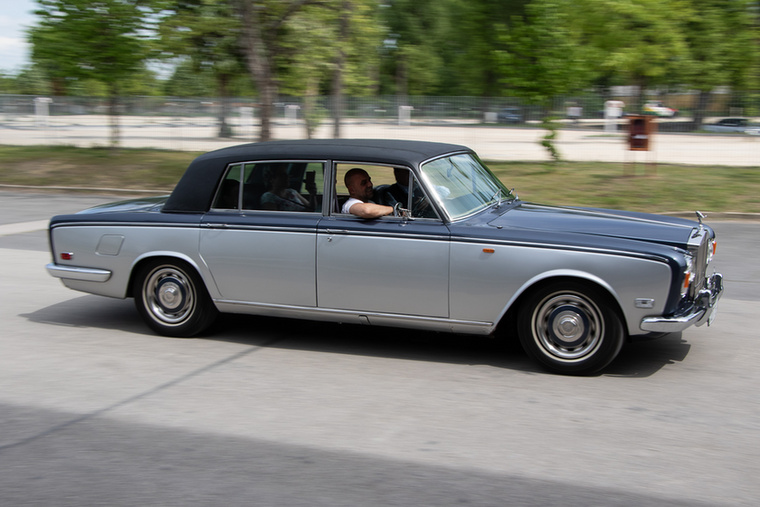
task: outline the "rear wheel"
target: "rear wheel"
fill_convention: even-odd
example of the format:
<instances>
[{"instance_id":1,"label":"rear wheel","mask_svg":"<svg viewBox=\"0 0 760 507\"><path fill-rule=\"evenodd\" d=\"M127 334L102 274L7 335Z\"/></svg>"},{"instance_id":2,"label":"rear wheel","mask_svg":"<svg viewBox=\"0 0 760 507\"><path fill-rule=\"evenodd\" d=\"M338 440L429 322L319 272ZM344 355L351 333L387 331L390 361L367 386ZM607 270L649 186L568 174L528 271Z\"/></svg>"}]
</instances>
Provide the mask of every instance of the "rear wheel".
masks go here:
<instances>
[{"instance_id":1,"label":"rear wheel","mask_svg":"<svg viewBox=\"0 0 760 507\"><path fill-rule=\"evenodd\" d=\"M218 313L196 271L186 263L178 260L153 260L141 267L135 277L133 291L137 309L149 327L159 334L176 337L191 337L203 331L212 324Z\"/></svg>"},{"instance_id":2,"label":"rear wheel","mask_svg":"<svg viewBox=\"0 0 760 507\"><path fill-rule=\"evenodd\" d=\"M605 297L600 290L579 282L560 282L538 289L528 297L520 308L517 325L520 341L527 353L549 370L563 374L578 375L591 374L607 366L618 354L622 346L624 338L623 326L616 312L605 301Z\"/></svg>"}]
</instances>

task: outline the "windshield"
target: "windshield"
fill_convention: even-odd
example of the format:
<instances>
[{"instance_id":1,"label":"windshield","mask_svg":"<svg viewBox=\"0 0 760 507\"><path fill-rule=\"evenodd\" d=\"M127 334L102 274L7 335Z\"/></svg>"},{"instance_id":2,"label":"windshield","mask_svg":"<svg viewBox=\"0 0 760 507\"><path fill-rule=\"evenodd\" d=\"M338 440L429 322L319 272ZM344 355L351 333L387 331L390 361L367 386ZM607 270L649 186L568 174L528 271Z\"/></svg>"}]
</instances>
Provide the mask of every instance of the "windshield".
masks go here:
<instances>
[{"instance_id":1,"label":"windshield","mask_svg":"<svg viewBox=\"0 0 760 507\"><path fill-rule=\"evenodd\" d=\"M435 198L447 212L452 221L480 211L490 205L515 198L506 188L473 154L459 154L434 160L421 165L422 174Z\"/></svg>"}]
</instances>

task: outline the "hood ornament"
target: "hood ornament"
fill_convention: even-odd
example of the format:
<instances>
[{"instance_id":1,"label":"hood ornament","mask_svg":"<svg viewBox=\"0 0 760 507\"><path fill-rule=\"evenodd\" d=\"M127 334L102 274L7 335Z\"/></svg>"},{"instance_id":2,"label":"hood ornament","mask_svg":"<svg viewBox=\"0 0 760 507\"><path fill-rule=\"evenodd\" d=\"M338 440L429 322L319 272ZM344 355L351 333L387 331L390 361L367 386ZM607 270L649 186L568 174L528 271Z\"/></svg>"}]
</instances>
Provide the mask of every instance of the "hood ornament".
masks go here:
<instances>
[{"instance_id":1,"label":"hood ornament","mask_svg":"<svg viewBox=\"0 0 760 507\"><path fill-rule=\"evenodd\" d=\"M707 215L703 213L700 211L695 211L699 223L699 227L698 229L694 231L694 233L692 237L697 237L702 235L704 230L703 220Z\"/></svg>"}]
</instances>

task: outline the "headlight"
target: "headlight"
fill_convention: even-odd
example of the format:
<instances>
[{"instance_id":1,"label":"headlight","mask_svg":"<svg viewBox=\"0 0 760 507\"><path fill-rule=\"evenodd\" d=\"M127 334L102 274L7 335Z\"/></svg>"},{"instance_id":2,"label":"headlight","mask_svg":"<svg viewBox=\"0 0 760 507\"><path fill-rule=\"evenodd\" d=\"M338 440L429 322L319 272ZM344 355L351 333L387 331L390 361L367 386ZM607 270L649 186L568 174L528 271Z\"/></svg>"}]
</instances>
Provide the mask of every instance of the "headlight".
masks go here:
<instances>
[{"instance_id":1,"label":"headlight","mask_svg":"<svg viewBox=\"0 0 760 507\"><path fill-rule=\"evenodd\" d=\"M684 271L683 277L683 281L681 289L681 297L684 297L688 293L690 285L692 281L693 275L693 259L691 255L685 255L686 267Z\"/></svg>"}]
</instances>

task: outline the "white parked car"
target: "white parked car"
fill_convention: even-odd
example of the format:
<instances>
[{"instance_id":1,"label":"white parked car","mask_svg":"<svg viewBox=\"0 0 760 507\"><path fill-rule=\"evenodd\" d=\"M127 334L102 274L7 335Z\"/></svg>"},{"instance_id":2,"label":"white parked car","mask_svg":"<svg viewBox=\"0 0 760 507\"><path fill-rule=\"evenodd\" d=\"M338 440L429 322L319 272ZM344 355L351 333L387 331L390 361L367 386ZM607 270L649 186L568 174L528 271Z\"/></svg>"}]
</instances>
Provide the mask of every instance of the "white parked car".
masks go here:
<instances>
[{"instance_id":1,"label":"white parked car","mask_svg":"<svg viewBox=\"0 0 760 507\"><path fill-rule=\"evenodd\" d=\"M659 117L676 117L679 110L665 106L661 101L648 101L644 106L642 110L644 114L652 114Z\"/></svg>"}]
</instances>

